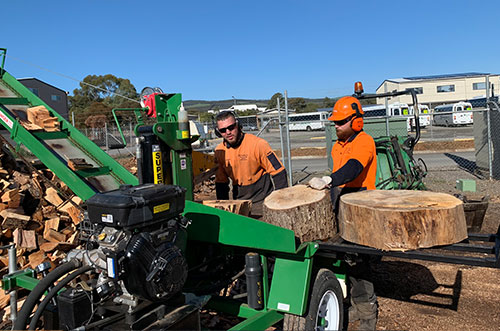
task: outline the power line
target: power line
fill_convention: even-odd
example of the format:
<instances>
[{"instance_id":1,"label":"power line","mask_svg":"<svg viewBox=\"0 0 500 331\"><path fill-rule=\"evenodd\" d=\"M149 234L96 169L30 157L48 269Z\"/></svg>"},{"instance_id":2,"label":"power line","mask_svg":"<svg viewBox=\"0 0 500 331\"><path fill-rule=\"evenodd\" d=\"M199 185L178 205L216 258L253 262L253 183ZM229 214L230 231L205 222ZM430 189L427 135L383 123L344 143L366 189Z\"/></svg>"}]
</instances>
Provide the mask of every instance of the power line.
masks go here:
<instances>
[{"instance_id":1,"label":"power line","mask_svg":"<svg viewBox=\"0 0 500 331\"><path fill-rule=\"evenodd\" d=\"M35 64L28 61L17 58L10 55L8 55L9 58L40 69L51 73L60 76L77 82L88 86L117 96L125 99L131 101L141 104L138 100L132 99L130 98L115 92L110 91L105 89L91 84L77 79L73 77L60 73L44 67Z\"/></svg>"}]
</instances>

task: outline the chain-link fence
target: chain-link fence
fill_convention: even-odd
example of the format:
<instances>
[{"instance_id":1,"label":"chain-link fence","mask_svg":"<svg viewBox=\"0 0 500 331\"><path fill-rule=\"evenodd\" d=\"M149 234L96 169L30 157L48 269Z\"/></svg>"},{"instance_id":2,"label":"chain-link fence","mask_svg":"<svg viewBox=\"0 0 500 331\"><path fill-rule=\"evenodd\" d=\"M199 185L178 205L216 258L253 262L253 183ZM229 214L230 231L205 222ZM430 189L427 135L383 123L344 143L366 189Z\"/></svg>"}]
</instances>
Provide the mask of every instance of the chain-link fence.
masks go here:
<instances>
[{"instance_id":1,"label":"chain-link fence","mask_svg":"<svg viewBox=\"0 0 500 331\"><path fill-rule=\"evenodd\" d=\"M420 111L420 139L414 150L415 157L423 160L429 172L460 170L464 173L463 177L468 178L500 179L500 136L495 132L500 123L500 109L497 97L488 99L482 98L470 101L469 106L464 103L456 103L460 110L446 109L437 107ZM329 111L313 113L289 113L287 122L285 111L281 110L281 122L277 112L266 114L238 117L244 131L261 136L277 151L283 162L294 174L293 183L297 183L313 173L328 172L332 163L327 158L336 139L335 128L328 119ZM412 109L401 109L400 116L384 116L385 106L377 110L375 106L365 106L364 130L375 138L383 136L417 137ZM122 144L124 138L127 145L129 154L134 153L135 144L134 123L127 122L121 124L121 131L115 126L107 125L103 128L85 128L80 130L102 148L110 150L116 145ZM196 143L195 148L213 149L220 141L213 132L214 122L198 123L197 130L205 144ZM450 182L454 181L461 178L450 178ZM286 131L287 123L290 131Z\"/></svg>"}]
</instances>

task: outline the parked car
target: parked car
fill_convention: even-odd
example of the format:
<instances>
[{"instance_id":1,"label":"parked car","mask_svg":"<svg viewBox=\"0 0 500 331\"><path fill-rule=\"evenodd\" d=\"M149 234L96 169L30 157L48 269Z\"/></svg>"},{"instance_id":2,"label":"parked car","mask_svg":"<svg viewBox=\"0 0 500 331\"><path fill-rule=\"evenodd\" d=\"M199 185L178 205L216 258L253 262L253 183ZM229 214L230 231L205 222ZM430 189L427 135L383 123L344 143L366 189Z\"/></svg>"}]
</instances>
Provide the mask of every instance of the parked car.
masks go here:
<instances>
[{"instance_id":1,"label":"parked car","mask_svg":"<svg viewBox=\"0 0 500 331\"><path fill-rule=\"evenodd\" d=\"M243 131L256 131L259 129L256 126L252 125L243 125Z\"/></svg>"}]
</instances>

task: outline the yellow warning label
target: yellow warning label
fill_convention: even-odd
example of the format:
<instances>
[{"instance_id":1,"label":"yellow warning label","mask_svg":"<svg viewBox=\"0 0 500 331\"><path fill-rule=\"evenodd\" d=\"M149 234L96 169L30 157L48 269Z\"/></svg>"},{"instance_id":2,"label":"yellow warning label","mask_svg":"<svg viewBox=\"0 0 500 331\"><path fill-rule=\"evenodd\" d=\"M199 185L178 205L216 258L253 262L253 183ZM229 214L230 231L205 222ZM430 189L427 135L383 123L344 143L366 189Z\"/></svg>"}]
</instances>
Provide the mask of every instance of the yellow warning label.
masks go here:
<instances>
[{"instance_id":1,"label":"yellow warning label","mask_svg":"<svg viewBox=\"0 0 500 331\"><path fill-rule=\"evenodd\" d=\"M159 213L164 211L169 210L169 203L165 203L160 205L154 206L153 211L154 214Z\"/></svg>"},{"instance_id":2,"label":"yellow warning label","mask_svg":"<svg viewBox=\"0 0 500 331\"><path fill-rule=\"evenodd\" d=\"M161 152L158 147L157 151L156 152L154 147L153 145L152 159L153 159L154 180L154 184L159 184L164 183L163 169Z\"/></svg>"},{"instance_id":3,"label":"yellow warning label","mask_svg":"<svg viewBox=\"0 0 500 331\"><path fill-rule=\"evenodd\" d=\"M186 139L189 138L189 131L185 130L186 131L182 131L182 139Z\"/></svg>"}]
</instances>

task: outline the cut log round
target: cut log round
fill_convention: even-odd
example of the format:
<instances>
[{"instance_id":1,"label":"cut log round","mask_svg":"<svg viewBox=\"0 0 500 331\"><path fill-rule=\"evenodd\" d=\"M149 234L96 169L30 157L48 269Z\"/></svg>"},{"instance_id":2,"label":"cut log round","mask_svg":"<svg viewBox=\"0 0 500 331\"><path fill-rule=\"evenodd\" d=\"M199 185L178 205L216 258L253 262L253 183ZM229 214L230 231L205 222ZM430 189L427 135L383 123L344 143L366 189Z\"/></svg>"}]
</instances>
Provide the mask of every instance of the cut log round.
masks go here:
<instances>
[{"instance_id":1,"label":"cut log round","mask_svg":"<svg viewBox=\"0 0 500 331\"><path fill-rule=\"evenodd\" d=\"M465 216L462 201L448 194L424 191L396 190L373 190L347 194L340 198L339 219L340 236L347 241L376 248L381 250L402 251L450 244L462 241L467 238L467 232Z\"/></svg>"},{"instance_id":2,"label":"cut log round","mask_svg":"<svg viewBox=\"0 0 500 331\"><path fill-rule=\"evenodd\" d=\"M329 192L326 190L317 191L304 185L298 185L282 189L272 192L265 200L263 206L263 216L262 221L292 230L301 242L327 239L333 237L337 232L337 228L334 216Z\"/></svg>"}]
</instances>

